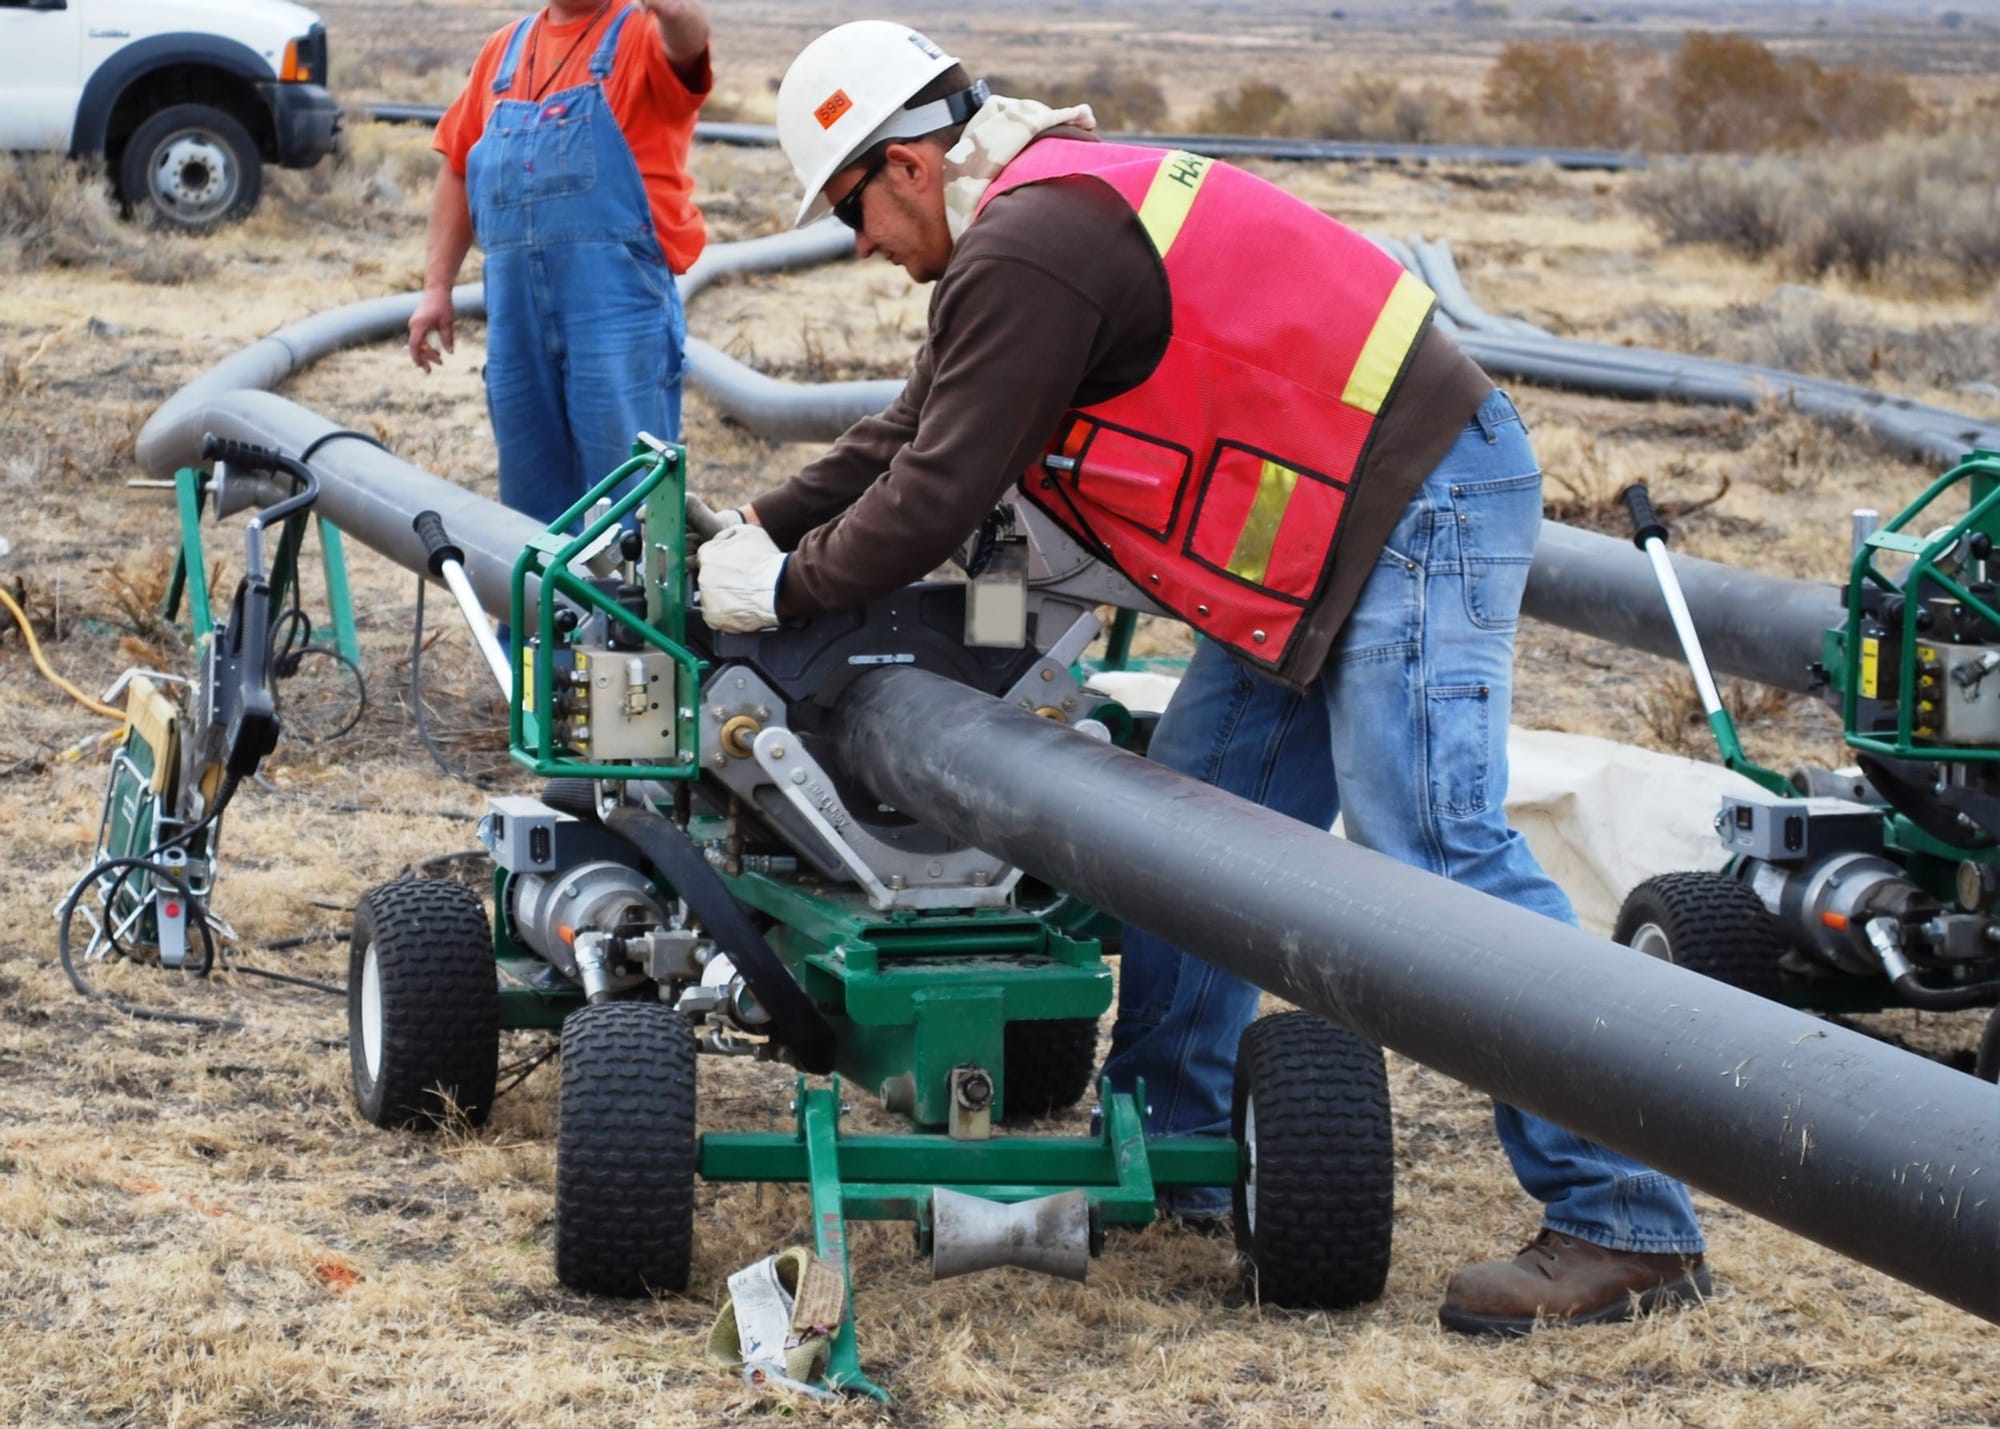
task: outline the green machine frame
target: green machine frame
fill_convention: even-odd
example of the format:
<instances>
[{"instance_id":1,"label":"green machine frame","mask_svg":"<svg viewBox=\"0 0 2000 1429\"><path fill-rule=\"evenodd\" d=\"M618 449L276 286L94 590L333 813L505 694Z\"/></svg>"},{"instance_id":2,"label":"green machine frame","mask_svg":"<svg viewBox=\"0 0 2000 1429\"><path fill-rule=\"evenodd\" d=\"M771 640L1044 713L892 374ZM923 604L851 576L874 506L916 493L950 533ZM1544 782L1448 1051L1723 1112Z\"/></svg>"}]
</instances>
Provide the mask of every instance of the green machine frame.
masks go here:
<instances>
[{"instance_id":1,"label":"green machine frame","mask_svg":"<svg viewBox=\"0 0 2000 1429\"><path fill-rule=\"evenodd\" d=\"M1160 1186L1235 1185L1242 1169L1242 1147L1230 1137L1147 1137L1142 1096L1100 1088L1097 1122L1090 1136L1011 1135L992 1128L1006 1113L1005 1042L1009 1023L1065 1019L1097 1021L1112 1003L1114 981L1091 930L1102 921L1072 900L1051 897L1048 908L876 912L856 891L746 870L724 878L737 902L772 921L768 941L837 1030L837 1071L825 1080L798 1076L790 1131L702 1133L697 1172L708 1181L803 1184L809 1190L814 1249L843 1276L843 1316L832 1338L827 1386L887 1398L860 1368L845 1231L849 1220L909 1220L928 1247L932 1191L943 1188L1010 1203L1081 1189L1091 1209L1094 1249L1105 1225L1151 1222ZM702 767L694 696L705 664L683 644L685 453L681 446L645 445L525 549L513 575L513 628L525 629L527 581L543 582L534 647L524 646L509 730L513 758L541 775L612 780L690 781ZM618 624L649 648L670 655L686 683L678 695L679 758L670 763L604 765L581 759L557 741L547 717L565 656L551 591ZM503 1027L552 1029L585 1003L579 992L549 990L532 976L542 962L516 942L503 912L494 922ZM643 621L572 568L581 556L644 505L647 615ZM913 1124L905 1134L857 1134L843 1129L843 1086L865 1086ZM955 1071L973 1065L991 1072L991 1101L979 1116L955 1100ZM698 841L724 838L724 820L695 818L687 831ZM494 907L508 909L508 873L496 875ZM1129 621L1118 630L1119 654L1129 638Z\"/></svg>"}]
</instances>

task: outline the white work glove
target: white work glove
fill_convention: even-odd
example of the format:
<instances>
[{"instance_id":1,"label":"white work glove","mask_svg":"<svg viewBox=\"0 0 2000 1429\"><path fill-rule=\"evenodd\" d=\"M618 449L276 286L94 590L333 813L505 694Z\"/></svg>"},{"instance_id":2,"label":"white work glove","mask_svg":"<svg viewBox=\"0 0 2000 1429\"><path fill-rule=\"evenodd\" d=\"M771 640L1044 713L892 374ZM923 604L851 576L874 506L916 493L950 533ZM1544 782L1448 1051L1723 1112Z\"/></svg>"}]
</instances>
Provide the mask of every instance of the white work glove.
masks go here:
<instances>
[{"instance_id":1,"label":"white work glove","mask_svg":"<svg viewBox=\"0 0 2000 1429\"><path fill-rule=\"evenodd\" d=\"M732 633L748 633L777 625L776 594L785 558L762 526L740 524L725 527L702 545L699 555L698 585L703 618L712 629Z\"/></svg>"}]
</instances>

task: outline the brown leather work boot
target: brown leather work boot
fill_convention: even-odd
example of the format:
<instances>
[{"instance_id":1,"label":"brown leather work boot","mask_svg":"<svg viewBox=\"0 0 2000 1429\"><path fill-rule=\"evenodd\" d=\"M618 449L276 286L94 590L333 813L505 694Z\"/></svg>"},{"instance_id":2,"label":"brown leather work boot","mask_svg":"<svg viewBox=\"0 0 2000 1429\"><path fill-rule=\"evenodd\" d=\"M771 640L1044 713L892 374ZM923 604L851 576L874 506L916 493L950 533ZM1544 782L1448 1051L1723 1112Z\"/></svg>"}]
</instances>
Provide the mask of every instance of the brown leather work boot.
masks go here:
<instances>
[{"instance_id":1,"label":"brown leather work boot","mask_svg":"<svg viewBox=\"0 0 2000 1429\"><path fill-rule=\"evenodd\" d=\"M1514 1258L1466 1266L1453 1275L1438 1313L1443 1328L1461 1333L1526 1335L1542 1323L1554 1325L1597 1324L1628 1320L1638 1312L1699 1302L1712 1292L1711 1276L1701 1255L1643 1253L1612 1250L1545 1228Z\"/></svg>"}]
</instances>

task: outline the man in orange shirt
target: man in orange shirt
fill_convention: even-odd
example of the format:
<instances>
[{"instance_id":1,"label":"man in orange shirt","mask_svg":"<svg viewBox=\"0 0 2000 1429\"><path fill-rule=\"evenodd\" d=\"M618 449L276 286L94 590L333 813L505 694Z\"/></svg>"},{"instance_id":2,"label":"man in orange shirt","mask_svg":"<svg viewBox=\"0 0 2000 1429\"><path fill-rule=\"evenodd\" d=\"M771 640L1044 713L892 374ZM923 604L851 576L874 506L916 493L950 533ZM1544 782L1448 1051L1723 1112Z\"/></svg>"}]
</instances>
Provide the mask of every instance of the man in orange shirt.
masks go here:
<instances>
[{"instance_id":1,"label":"man in orange shirt","mask_svg":"<svg viewBox=\"0 0 2000 1429\"><path fill-rule=\"evenodd\" d=\"M485 43L463 92L438 125L434 146L444 157L429 219L425 289L409 323L409 356L427 372L454 344L451 289L475 237L483 250L488 350L484 381L499 455L500 498L505 505L549 524L628 455L636 432L678 437L685 320L675 278L698 257L706 237L686 167L697 112L710 87L709 25L699 0L551 0L544 11L498 32Z\"/></svg>"}]
</instances>

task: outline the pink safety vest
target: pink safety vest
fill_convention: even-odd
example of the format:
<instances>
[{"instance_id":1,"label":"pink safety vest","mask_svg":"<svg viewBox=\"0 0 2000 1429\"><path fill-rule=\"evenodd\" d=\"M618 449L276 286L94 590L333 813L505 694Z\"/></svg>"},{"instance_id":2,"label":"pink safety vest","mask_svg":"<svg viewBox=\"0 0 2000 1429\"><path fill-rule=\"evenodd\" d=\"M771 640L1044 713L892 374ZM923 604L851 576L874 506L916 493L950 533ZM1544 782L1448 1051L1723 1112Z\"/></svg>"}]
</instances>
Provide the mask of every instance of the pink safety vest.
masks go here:
<instances>
[{"instance_id":1,"label":"pink safety vest","mask_svg":"<svg viewBox=\"0 0 2000 1429\"><path fill-rule=\"evenodd\" d=\"M1360 235L1268 183L1232 166L1187 152L1046 138L1030 145L990 185L979 206L1014 188L1078 174L1102 180L1129 202L1164 268L1170 299L1171 337L1155 372L1128 393L1066 414L1040 462L1021 478L1028 498L1122 571L1160 605L1257 666L1278 668L1330 573L1351 486L1379 414L1390 397L1435 305L1432 292Z\"/></svg>"}]
</instances>

